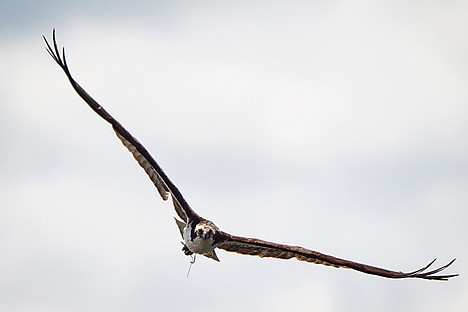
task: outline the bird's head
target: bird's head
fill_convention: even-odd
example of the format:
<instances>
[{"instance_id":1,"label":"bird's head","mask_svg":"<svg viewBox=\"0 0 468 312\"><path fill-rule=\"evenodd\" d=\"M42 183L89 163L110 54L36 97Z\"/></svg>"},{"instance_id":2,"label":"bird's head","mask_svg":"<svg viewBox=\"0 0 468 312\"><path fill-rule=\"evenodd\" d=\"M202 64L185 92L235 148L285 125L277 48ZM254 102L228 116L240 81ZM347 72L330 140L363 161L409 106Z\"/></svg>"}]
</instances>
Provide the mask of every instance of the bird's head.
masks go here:
<instances>
[{"instance_id":1,"label":"bird's head","mask_svg":"<svg viewBox=\"0 0 468 312\"><path fill-rule=\"evenodd\" d=\"M195 232L196 237L203 238L201 239L208 240L206 239L212 240L214 236L214 229L208 224L202 223L200 223L196 225L195 229L194 233Z\"/></svg>"}]
</instances>

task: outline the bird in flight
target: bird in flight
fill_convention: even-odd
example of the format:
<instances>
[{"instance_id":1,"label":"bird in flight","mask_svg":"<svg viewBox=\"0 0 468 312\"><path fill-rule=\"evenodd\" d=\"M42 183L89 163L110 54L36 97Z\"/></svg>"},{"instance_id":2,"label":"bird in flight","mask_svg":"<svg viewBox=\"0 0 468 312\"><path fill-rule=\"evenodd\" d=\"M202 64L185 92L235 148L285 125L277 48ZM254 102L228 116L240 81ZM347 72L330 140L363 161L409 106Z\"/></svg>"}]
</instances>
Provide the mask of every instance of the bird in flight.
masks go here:
<instances>
[{"instance_id":1,"label":"bird in flight","mask_svg":"<svg viewBox=\"0 0 468 312\"><path fill-rule=\"evenodd\" d=\"M230 252L261 257L284 259L296 258L297 260L330 266L338 268L348 268L368 274L394 279L415 278L430 280L447 280L459 274L437 274L453 264L455 258L445 265L433 270L427 270L435 262L436 258L425 266L417 270L410 272L393 271L332 256L301 247L276 243L254 238L249 238L232 235L221 230L212 222L200 216L191 208L178 189L169 178L143 145L133 136L80 86L73 78L68 67L65 54L65 49L59 50L54 29L53 34L53 44L51 45L43 35L47 51L57 64L61 67L75 91L98 115L110 124L120 140L147 174L155 186L164 201L171 197L176 213L180 219L174 218L183 240L183 253L194 257L197 253L219 262L218 256L215 251L216 248Z\"/></svg>"}]
</instances>

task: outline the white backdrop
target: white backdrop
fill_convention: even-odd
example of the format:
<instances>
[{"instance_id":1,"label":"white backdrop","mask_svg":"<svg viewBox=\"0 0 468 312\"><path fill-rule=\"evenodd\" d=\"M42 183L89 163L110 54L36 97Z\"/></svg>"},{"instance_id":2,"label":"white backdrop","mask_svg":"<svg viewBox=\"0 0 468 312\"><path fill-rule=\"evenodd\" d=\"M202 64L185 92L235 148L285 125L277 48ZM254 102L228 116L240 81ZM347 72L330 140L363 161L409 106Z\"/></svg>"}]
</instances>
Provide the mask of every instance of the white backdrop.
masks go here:
<instances>
[{"instance_id":1,"label":"white backdrop","mask_svg":"<svg viewBox=\"0 0 468 312\"><path fill-rule=\"evenodd\" d=\"M466 274L467 261L468 139L468 4L464 1L360 1L354 2L280 1L99 1L2 1L0 12L0 223L0 311L286 311L465 311L468 306ZM49 38L55 26L59 44L66 46L69 66L77 81L146 146L195 210L227 232L302 246L325 253L395 270L412 271L437 257L439 266L455 257L459 260L446 272L462 274L449 282L414 280L388 280L355 272L298 262L258 258L218 252L221 263L199 257L188 278L184 278L190 261L183 254L171 204L162 202L148 178L106 124L77 97L61 71L44 50L41 34Z\"/></svg>"}]
</instances>

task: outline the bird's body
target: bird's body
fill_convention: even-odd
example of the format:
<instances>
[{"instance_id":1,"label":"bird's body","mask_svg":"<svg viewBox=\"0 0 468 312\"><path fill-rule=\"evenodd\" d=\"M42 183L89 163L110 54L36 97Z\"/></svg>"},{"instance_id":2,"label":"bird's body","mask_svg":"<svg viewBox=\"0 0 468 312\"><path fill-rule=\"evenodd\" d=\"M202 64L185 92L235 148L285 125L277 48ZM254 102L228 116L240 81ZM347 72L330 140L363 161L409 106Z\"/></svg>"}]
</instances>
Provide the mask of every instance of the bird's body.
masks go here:
<instances>
[{"instance_id":1,"label":"bird's body","mask_svg":"<svg viewBox=\"0 0 468 312\"><path fill-rule=\"evenodd\" d=\"M183 238L185 246L193 253L203 254L206 253L211 253L215 249L215 245L214 234L219 231L218 229L212 222L203 220L203 222L199 222L195 225L192 221L188 223L183 230Z\"/></svg>"},{"instance_id":2,"label":"bird's body","mask_svg":"<svg viewBox=\"0 0 468 312\"><path fill-rule=\"evenodd\" d=\"M459 274L436 275L441 271L445 269L453 263L455 258L447 264L431 271L426 271L435 260L420 269L407 273L399 271L393 271L331 256L301 247L281 244L265 241L260 239L235 236L222 231L212 222L199 216L189 205L178 189L167 176L143 145L134 137L78 84L71 75L65 57L65 49L61 55L56 42L54 29L53 36L53 49L44 37L47 47L47 51L66 74L72 86L78 94L97 114L111 125L117 136L147 174L155 186L164 201L171 197L176 212L179 218L176 222L183 240L183 252L187 255L200 254L219 262L215 249L222 249L226 251L249 255L282 259L296 258L296 260L336 267L353 269L365 273L393 279L410 278L418 278L432 280L446 280Z\"/></svg>"}]
</instances>

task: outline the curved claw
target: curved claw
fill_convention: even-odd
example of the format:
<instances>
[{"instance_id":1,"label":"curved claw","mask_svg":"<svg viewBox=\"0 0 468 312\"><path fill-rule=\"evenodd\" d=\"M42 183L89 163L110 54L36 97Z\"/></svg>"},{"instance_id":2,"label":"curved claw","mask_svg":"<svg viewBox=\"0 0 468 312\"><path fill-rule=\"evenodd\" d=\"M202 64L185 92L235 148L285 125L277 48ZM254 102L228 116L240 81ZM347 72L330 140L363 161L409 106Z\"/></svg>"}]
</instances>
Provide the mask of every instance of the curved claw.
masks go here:
<instances>
[{"instance_id":1,"label":"curved claw","mask_svg":"<svg viewBox=\"0 0 468 312\"><path fill-rule=\"evenodd\" d=\"M182 242L181 242L183 246L182 251L183 251L185 255L191 255L189 256L193 255L193 251L192 253L187 246Z\"/></svg>"}]
</instances>

